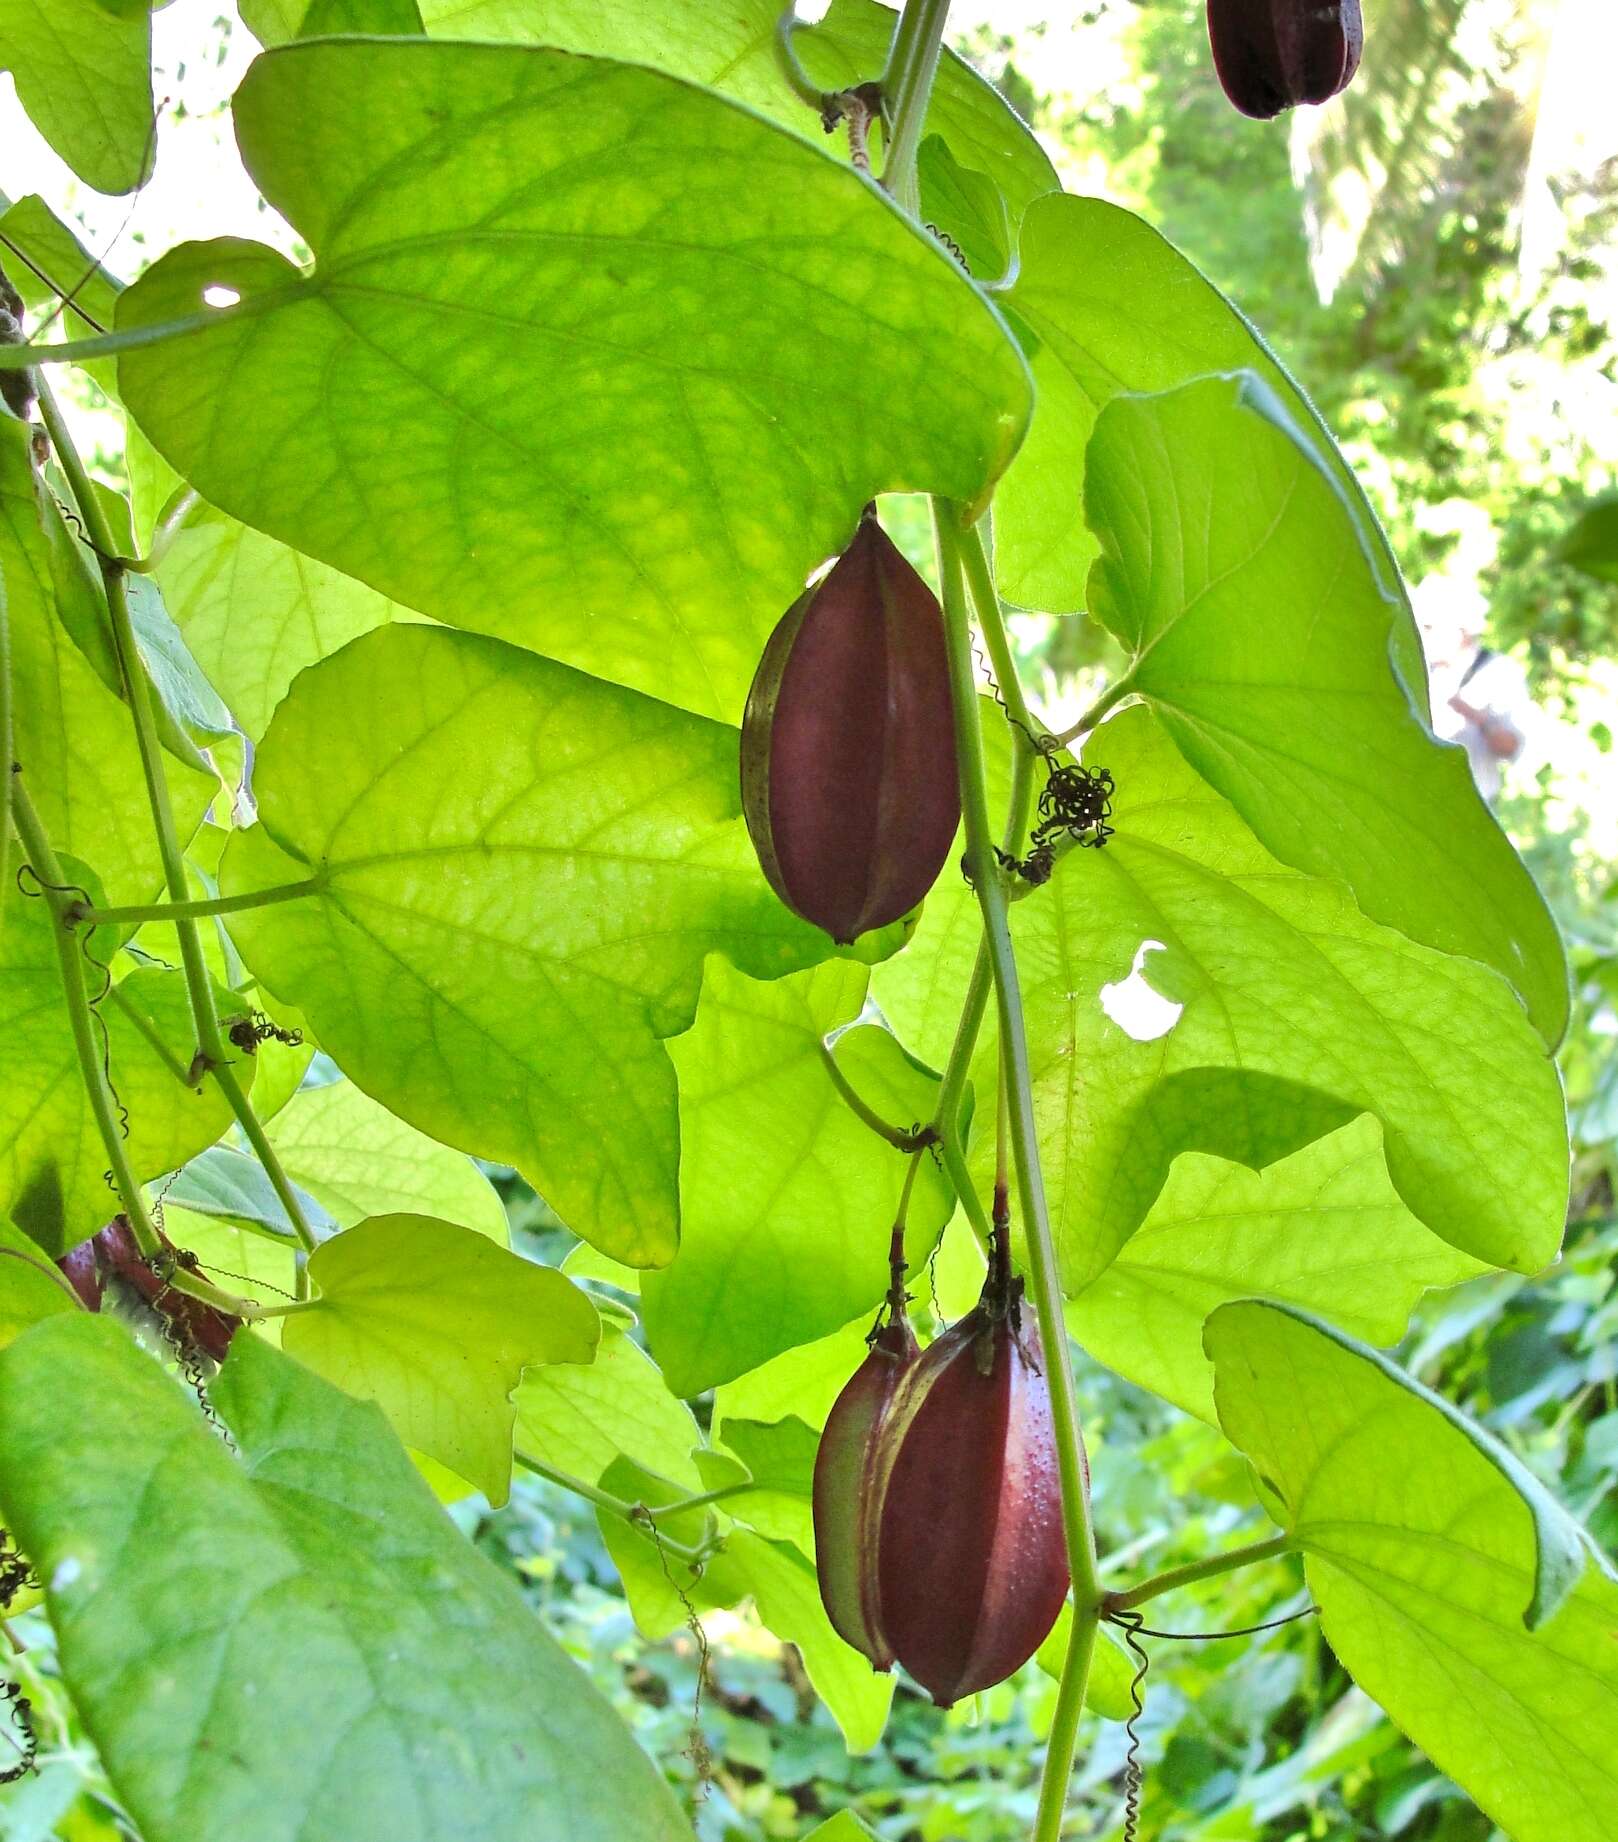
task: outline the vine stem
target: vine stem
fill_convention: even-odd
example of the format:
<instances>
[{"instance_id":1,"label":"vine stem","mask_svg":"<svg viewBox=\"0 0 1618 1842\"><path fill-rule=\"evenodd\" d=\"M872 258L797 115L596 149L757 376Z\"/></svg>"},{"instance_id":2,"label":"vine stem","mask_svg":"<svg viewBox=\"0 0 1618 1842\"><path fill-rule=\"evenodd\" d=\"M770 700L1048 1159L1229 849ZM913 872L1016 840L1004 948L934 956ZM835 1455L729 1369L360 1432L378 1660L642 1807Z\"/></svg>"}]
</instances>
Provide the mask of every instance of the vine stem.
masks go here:
<instances>
[{"instance_id":1,"label":"vine stem","mask_svg":"<svg viewBox=\"0 0 1618 1842\"><path fill-rule=\"evenodd\" d=\"M62 988L81 1077L105 1151L116 1196L141 1255L150 1262L162 1254L163 1246L130 1161L101 1056L75 923L71 916L72 899L55 886L65 883L64 872L16 767L8 775L11 818L27 857L42 885L41 896L49 908ZM237 1317L257 1318L257 1305L228 1293L180 1267L168 1279L169 1286Z\"/></svg>"},{"instance_id":2,"label":"vine stem","mask_svg":"<svg viewBox=\"0 0 1618 1842\"><path fill-rule=\"evenodd\" d=\"M75 498L85 532L100 562L113 638L130 705L166 886L175 906L188 903L189 893L183 851L177 832L157 731L150 683L139 654L129 606L124 567L116 560L112 534L93 486L48 384L39 380L40 407L56 456ZM317 1243L299 1202L234 1072L221 1029L196 919L184 915L173 917L200 1055L258 1156L287 1214L302 1249L294 1283L299 1297L307 1296L306 1258Z\"/></svg>"},{"instance_id":3,"label":"vine stem","mask_svg":"<svg viewBox=\"0 0 1618 1842\"><path fill-rule=\"evenodd\" d=\"M180 922L222 917L303 897L316 892L323 884L317 875L292 884L276 885L234 896L160 903L97 907L81 903L74 905L74 919L92 926Z\"/></svg>"},{"instance_id":4,"label":"vine stem","mask_svg":"<svg viewBox=\"0 0 1618 1842\"><path fill-rule=\"evenodd\" d=\"M907 0L899 19L881 86L890 121L881 183L900 206L913 217L918 215L919 197L916 176L916 160L942 44L950 0Z\"/></svg>"},{"instance_id":5,"label":"vine stem","mask_svg":"<svg viewBox=\"0 0 1618 1842\"><path fill-rule=\"evenodd\" d=\"M548 1464L517 1447L512 1456L519 1467L580 1497L602 1510L619 1517L634 1526L642 1526L673 1510L694 1507L701 1499L654 1508L633 1503ZM657 1541L664 1552L690 1566L697 1566L707 1557L708 1549L678 1542L658 1531Z\"/></svg>"},{"instance_id":6,"label":"vine stem","mask_svg":"<svg viewBox=\"0 0 1618 1842\"><path fill-rule=\"evenodd\" d=\"M994 985L1006 1079L1012 1161L1016 1174L1029 1280L1044 1349L1062 1498L1063 1522L1075 1603L1072 1648L1091 1649L1102 1595L1088 1504L1080 1430L1059 1273L1039 1159L1027 1041L1005 889L990 834L983 744L973 667L970 617L962 567L963 523L960 507L935 499L933 505L968 862L979 906ZM1071 1657L1064 1668L1072 1716L1048 1747L1034 1842L1053 1842L1059 1833L1077 1723L1088 1672L1088 1656Z\"/></svg>"},{"instance_id":7,"label":"vine stem","mask_svg":"<svg viewBox=\"0 0 1618 1842\"><path fill-rule=\"evenodd\" d=\"M1108 1593L1103 1600L1103 1616L1130 1610L1172 1590L1286 1554L1293 1549L1292 1537L1285 1533L1229 1551L1225 1554L1173 1568L1147 1579L1127 1591Z\"/></svg>"}]
</instances>

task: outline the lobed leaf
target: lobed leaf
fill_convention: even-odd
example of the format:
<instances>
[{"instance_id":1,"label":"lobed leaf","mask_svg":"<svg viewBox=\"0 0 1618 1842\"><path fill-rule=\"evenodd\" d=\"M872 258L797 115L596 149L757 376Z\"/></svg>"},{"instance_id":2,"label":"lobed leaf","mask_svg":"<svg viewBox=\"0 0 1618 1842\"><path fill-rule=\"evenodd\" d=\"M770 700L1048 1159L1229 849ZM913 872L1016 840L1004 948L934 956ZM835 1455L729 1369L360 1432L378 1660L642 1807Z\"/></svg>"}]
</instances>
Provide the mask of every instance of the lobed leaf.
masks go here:
<instances>
[{"instance_id":1,"label":"lobed leaf","mask_svg":"<svg viewBox=\"0 0 1618 1842\"><path fill-rule=\"evenodd\" d=\"M240 913L232 930L254 975L306 1015L319 1040L356 1083L409 1123L446 1143L520 1168L575 1231L633 1265L668 1261L676 1246L678 1126L673 1068L661 1039L686 1027L695 1009L704 954L721 947L757 973L780 973L830 950L827 942L780 907L758 871L739 820L735 732L488 639L422 626L392 625L364 636L302 674L265 735L254 778L263 824L232 842L221 872L227 894L315 875L319 887L308 898Z\"/></svg>"},{"instance_id":2,"label":"lobed leaf","mask_svg":"<svg viewBox=\"0 0 1618 1842\"><path fill-rule=\"evenodd\" d=\"M600 1333L596 1312L585 1296L558 1272L511 1253L478 1233L421 1215L397 1214L370 1218L320 1245L307 1262L315 1299L282 1327L282 1348L354 1397L377 1402L405 1443L424 1452L473 1484L498 1506L508 1497L516 1410L512 1399L525 1366L592 1361Z\"/></svg>"},{"instance_id":3,"label":"lobed leaf","mask_svg":"<svg viewBox=\"0 0 1618 1842\"><path fill-rule=\"evenodd\" d=\"M123 354L119 384L144 433L211 503L421 611L511 640L701 713L736 719L765 638L814 566L848 541L862 506L880 490L916 488L977 500L1007 463L1029 413L1027 370L1001 321L946 254L864 177L743 108L653 70L529 47L354 39L296 43L258 59L235 97L236 128L249 172L317 253L309 272L251 243L187 244L165 256L119 301L122 329L198 314L206 290L223 285L242 297L185 337Z\"/></svg>"},{"instance_id":4,"label":"lobed leaf","mask_svg":"<svg viewBox=\"0 0 1618 1842\"><path fill-rule=\"evenodd\" d=\"M1554 1047L1567 1024L1570 982L1560 940L1546 904L1476 789L1464 750L1439 743L1413 712L1388 663L1393 604L1384 594L1354 509L1323 457L1267 383L1245 375L1202 380L1164 394L1116 399L1098 417L1087 460L1086 514L1104 549L1090 582L1090 609L1131 655L1127 681L1152 705L1188 763L1230 800L1269 851L1296 868L1344 879L1364 912L1414 940L1491 964L1516 987L1540 1031Z\"/></svg>"},{"instance_id":5,"label":"lobed leaf","mask_svg":"<svg viewBox=\"0 0 1618 1842\"><path fill-rule=\"evenodd\" d=\"M1429 1233L1401 1200L1388 1177L1380 1125L1364 1115L1262 1170L1188 1150L1176 1157L1147 1217L1110 1266L1072 1300L1066 1311L1071 1331L1092 1355L1125 1377L1213 1423L1213 1373L1202 1348L1202 1324L1216 1307L1233 1299L1260 1295L1320 1312L1354 1336L1386 1347L1399 1340L1424 1290L1454 1284L1488 1269Z\"/></svg>"},{"instance_id":6,"label":"lobed leaf","mask_svg":"<svg viewBox=\"0 0 1618 1842\"><path fill-rule=\"evenodd\" d=\"M907 1159L856 1117L837 1092L822 1062L821 1039L857 1015L864 1000L866 969L839 959L789 979L761 984L717 960L709 961L695 1025L669 1047L680 1084L682 1241L672 1266L644 1278L641 1289L647 1338L675 1392L687 1397L743 1374L795 1344L813 1341L878 1303L888 1284L888 1244ZM854 1088L879 1115L904 1129L932 1118L938 1078L910 1060L887 1031L861 1026L838 1039L837 1059ZM953 1205L947 1183L930 1160L922 1165L908 1220L907 1248L913 1267L929 1253Z\"/></svg>"},{"instance_id":7,"label":"lobed leaf","mask_svg":"<svg viewBox=\"0 0 1618 1842\"><path fill-rule=\"evenodd\" d=\"M1147 1215L1177 1154L1192 1150L1262 1168L1368 1111L1382 1122L1389 1174L1400 1199L1424 1225L1464 1255L1531 1273L1555 1256L1565 1220L1567 1164L1564 1110L1555 1067L1506 980L1488 967L1421 946L1365 919L1342 884L1287 870L1265 851L1232 808L1183 762L1152 711L1136 706L1104 724L1086 752L1116 774L1115 837L1101 850L1070 851L1048 886L1012 910L1030 1041L1036 1120L1068 1291L1078 1292L1106 1269ZM873 976L877 997L901 1034L928 1050L943 1021L935 996L943 952L953 951L963 892L933 897L908 948ZM987 1030L977 1063L979 1080L992 1079L994 1042ZM987 1176L993 1148L981 1129L974 1142L974 1165Z\"/></svg>"},{"instance_id":8,"label":"lobed leaf","mask_svg":"<svg viewBox=\"0 0 1618 1842\"><path fill-rule=\"evenodd\" d=\"M1395 603L1390 644L1396 670L1413 703L1424 711L1426 677L1419 638L1391 551L1359 484L1303 392L1245 317L1161 234L1128 211L1098 199L1063 195L1042 199L1030 209L1023 227L1017 282L1002 300L1029 348L1039 404L1026 441L996 497L996 570L1002 591L1014 602L1062 613L1085 607L1086 575L1099 550L1084 522L1086 451L1100 408L1119 394L1165 390L1207 373L1251 369L1272 386L1300 425L1313 431L1372 552L1384 591Z\"/></svg>"},{"instance_id":9,"label":"lobed leaf","mask_svg":"<svg viewBox=\"0 0 1618 1842\"><path fill-rule=\"evenodd\" d=\"M1369 1695L1518 1842L1603 1842L1618 1795L1618 1585L1585 1534L1513 1455L1379 1355L1305 1313L1281 1305L1235 1302L1213 1313L1206 1330L1222 1427L1251 1459L1298 1549L1332 1649Z\"/></svg>"}]
</instances>

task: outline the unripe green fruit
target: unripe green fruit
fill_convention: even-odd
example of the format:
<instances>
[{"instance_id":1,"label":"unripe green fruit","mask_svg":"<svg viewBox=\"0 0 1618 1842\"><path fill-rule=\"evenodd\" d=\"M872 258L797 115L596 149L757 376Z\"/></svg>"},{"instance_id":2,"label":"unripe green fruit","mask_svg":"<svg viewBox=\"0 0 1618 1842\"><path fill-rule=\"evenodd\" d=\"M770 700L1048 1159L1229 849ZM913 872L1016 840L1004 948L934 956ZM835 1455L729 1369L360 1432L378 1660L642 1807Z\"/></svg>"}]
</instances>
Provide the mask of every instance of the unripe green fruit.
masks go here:
<instances>
[{"instance_id":1,"label":"unripe green fruit","mask_svg":"<svg viewBox=\"0 0 1618 1842\"><path fill-rule=\"evenodd\" d=\"M960 814L948 665L941 611L931 590L891 542L869 508L851 544L822 580L793 604L770 637L751 688L742 727L741 782L747 825L764 872L783 903L843 944L905 915L925 897L950 853Z\"/></svg>"}]
</instances>

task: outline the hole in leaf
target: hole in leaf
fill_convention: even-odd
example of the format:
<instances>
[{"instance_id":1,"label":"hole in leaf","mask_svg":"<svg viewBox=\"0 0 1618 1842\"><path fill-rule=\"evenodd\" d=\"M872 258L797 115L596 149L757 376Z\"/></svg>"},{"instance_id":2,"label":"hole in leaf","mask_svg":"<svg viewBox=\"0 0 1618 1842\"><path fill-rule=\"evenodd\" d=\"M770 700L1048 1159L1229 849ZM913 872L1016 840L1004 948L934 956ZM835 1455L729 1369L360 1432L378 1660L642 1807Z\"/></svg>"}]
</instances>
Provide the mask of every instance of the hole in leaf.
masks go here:
<instances>
[{"instance_id":1,"label":"hole in leaf","mask_svg":"<svg viewBox=\"0 0 1618 1842\"><path fill-rule=\"evenodd\" d=\"M237 304L241 298L239 291L222 284L210 284L203 289L202 298L205 304L214 308L224 308Z\"/></svg>"},{"instance_id":2,"label":"hole in leaf","mask_svg":"<svg viewBox=\"0 0 1618 1842\"><path fill-rule=\"evenodd\" d=\"M1099 1000L1106 1015L1135 1040L1144 1042L1159 1039L1175 1026L1183 1010L1183 1005L1165 998L1148 983L1143 970L1147 953L1164 950L1164 942L1147 939L1137 948L1128 977L1102 987Z\"/></svg>"}]
</instances>

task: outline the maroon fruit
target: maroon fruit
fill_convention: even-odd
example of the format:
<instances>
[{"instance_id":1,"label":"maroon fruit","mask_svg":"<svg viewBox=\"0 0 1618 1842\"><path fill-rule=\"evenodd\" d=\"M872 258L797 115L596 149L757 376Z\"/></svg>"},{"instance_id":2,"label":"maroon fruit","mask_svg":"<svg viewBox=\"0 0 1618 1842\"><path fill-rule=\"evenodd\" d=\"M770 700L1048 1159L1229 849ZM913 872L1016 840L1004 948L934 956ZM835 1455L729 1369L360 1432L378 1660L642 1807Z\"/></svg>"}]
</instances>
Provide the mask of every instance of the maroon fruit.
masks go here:
<instances>
[{"instance_id":1,"label":"maroon fruit","mask_svg":"<svg viewBox=\"0 0 1618 1842\"><path fill-rule=\"evenodd\" d=\"M184 1353L203 1355L222 1363L241 1320L174 1289L161 1264L148 1262L140 1252L124 1215L118 1215L93 1238L101 1273L121 1280L160 1317L169 1335ZM173 1268L194 1264L194 1257L175 1247L159 1227L164 1260L172 1260Z\"/></svg>"},{"instance_id":2,"label":"maroon fruit","mask_svg":"<svg viewBox=\"0 0 1618 1842\"><path fill-rule=\"evenodd\" d=\"M1242 114L1267 120L1293 105L1324 102L1345 88L1358 68L1364 36L1360 0L1207 0L1208 29L1217 73L1227 96Z\"/></svg>"},{"instance_id":3,"label":"maroon fruit","mask_svg":"<svg viewBox=\"0 0 1618 1842\"><path fill-rule=\"evenodd\" d=\"M989 1291L973 1311L935 1340L909 1371L885 1427L894 1445L881 1506L877 1553L881 1628L899 1661L942 1707L1001 1681L1028 1660L1051 1630L1069 1589L1069 1575L1048 1388L1036 1326L1023 1317L1015 1288L995 1302Z\"/></svg>"},{"instance_id":4,"label":"maroon fruit","mask_svg":"<svg viewBox=\"0 0 1618 1842\"><path fill-rule=\"evenodd\" d=\"M920 1352L908 1321L903 1315L881 1326L871 1337L870 1353L841 1392L828 1417L817 1452L813 1484L813 1507L817 1564L822 1600L834 1629L881 1672L892 1668L894 1653L882 1631L875 1560L885 1473L893 1448L881 1438L887 1416L900 1383Z\"/></svg>"},{"instance_id":5,"label":"maroon fruit","mask_svg":"<svg viewBox=\"0 0 1618 1842\"><path fill-rule=\"evenodd\" d=\"M89 1311L99 1313L102 1297L102 1277L98 1266L94 1240L85 1240L58 1258L57 1264Z\"/></svg>"},{"instance_id":6,"label":"maroon fruit","mask_svg":"<svg viewBox=\"0 0 1618 1842\"><path fill-rule=\"evenodd\" d=\"M941 610L930 589L890 541L869 507L853 540L823 579L798 599L778 624L759 663L744 715L741 750L742 794L748 828L765 874L783 903L845 944L904 915L926 896L951 850L960 814L947 658Z\"/></svg>"}]
</instances>

